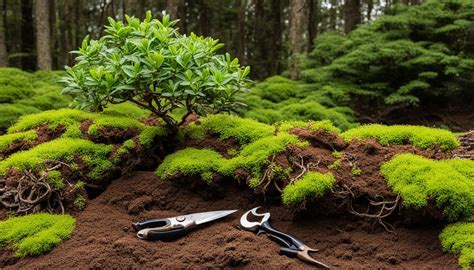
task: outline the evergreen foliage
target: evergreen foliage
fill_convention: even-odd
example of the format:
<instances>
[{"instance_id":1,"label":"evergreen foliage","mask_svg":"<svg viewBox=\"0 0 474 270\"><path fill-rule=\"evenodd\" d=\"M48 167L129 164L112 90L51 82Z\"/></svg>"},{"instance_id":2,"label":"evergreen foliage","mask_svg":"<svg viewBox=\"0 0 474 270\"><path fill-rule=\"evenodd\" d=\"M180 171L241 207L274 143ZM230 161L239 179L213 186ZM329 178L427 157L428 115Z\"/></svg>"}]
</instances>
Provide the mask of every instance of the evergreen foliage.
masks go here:
<instances>
[{"instance_id":1,"label":"evergreen foliage","mask_svg":"<svg viewBox=\"0 0 474 270\"><path fill-rule=\"evenodd\" d=\"M395 157L381 166L381 172L387 180L388 185L403 198L404 204L409 207L420 208L426 206L429 200L433 200L439 208L443 210L444 216L450 221L456 221L463 217L468 217L474 215L474 161L458 159L444 160L432 160L412 154L402 154Z\"/></svg>"},{"instance_id":2,"label":"evergreen foliage","mask_svg":"<svg viewBox=\"0 0 474 270\"><path fill-rule=\"evenodd\" d=\"M350 141L354 139L368 139L370 138L375 139L383 145L400 144L404 144L408 143L420 148L424 149L438 147L443 150L452 150L458 147L460 144L455 135L451 132L446 130L421 126L397 125L388 126L376 124L370 124L351 129L341 134L341 135L346 141Z\"/></svg>"},{"instance_id":3,"label":"evergreen foliage","mask_svg":"<svg viewBox=\"0 0 474 270\"><path fill-rule=\"evenodd\" d=\"M318 172L307 172L301 179L297 181L293 184L287 185L283 191L282 196L282 200L285 205L288 205L300 203L311 198L319 198L323 196L326 192L331 191L336 179L334 177L330 172L325 174Z\"/></svg>"},{"instance_id":4,"label":"evergreen foliage","mask_svg":"<svg viewBox=\"0 0 474 270\"><path fill-rule=\"evenodd\" d=\"M32 214L20 217L13 217L4 221L0 221L0 246L7 246L15 250L17 256L21 257L28 256L36 256L47 252L62 242L70 237L75 227L75 219L68 215L55 215L44 213L37 214Z\"/></svg>"},{"instance_id":5,"label":"evergreen foliage","mask_svg":"<svg viewBox=\"0 0 474 270\"><path fill-rule=\"evenodd\" d=\"M459 255L459 263L463 270L467 270L472 269L474 262L474 222L459 222L448 226L443 230L440 236L441 244L444 250L455 254Z\"/></svg>"},{"instance_id":6,"label":"evergreen foliage","mask_svg":"<svg viewBox=\"0 0 474 270\"><path fill-rule=\"evenodd\" d=\"M474 36L471 31L474 26L474 2L469 0L428 0L425 4L418 6L398 6L388 15L384 15L372 23L359 27L346 37L332 32L322 33L315 41L315 48L307 57L305 70L302 71L304 81L312 85L314 89L329 87L338 89L347 97L366 97L376 102L370 105L418 104L436 100L452 100L462 98L464 102L472 99L474 61Z\"/></svg>"},{"instance_id":7,"label":"evergreen foliage","mask_svg":"<svg viewBox=\"0 0 474 270\"><path fill-rule=\"evenodd\" d=\"M126 24L109 17L106 29L106 35L97 40L91 40L87 36L78 51L73 51L77 55L75 67L66 67L67 75L62 80L65 84L64 92L75 95L75 100L80 108L88 108L94 111L100 111L109 104L120 103L130 101L152 112L174 129L184 121L178 121L172 117L172 111L183 107L188 113L196 112L202 114L219 111L232 111L238 103L234 96L240 92L245 92L246 77L251 69L240 67L237 58L232 59L229 54L220 55L215 52L224 45L211 38L199 37L193 34L189 36L179 34L175 27L176 21L170 21L166 14L161 21L152 18L149 10L144 21L134 17L125 16Z\"/></svg>"}]
</instances>

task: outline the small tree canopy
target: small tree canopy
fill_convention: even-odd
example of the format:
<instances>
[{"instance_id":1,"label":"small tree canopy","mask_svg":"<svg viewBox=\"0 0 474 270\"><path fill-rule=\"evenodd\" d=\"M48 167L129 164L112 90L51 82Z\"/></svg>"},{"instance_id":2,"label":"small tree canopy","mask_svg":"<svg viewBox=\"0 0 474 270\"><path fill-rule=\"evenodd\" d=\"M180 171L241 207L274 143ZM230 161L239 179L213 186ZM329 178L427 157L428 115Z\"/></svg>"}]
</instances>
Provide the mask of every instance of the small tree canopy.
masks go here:
<instances>
[{"instance_id":1,"label":"small tree canopy","mask_svg":"<svg viewBox=\"0 0 474 270\"><path fill-rule=\"evenodd\" d=\"M126 16L126 24L108 17L109 24L105 29L106 35L97 40L86 37L78 51L72 51L77 55L75 67L66 67L67 75L61 81L66 84L63 92L75 95L75 101L80 108L87 108L93 111L100 111L110 103L119 103L130 101L150 110L172 127L177 127L181 123L170 115L176 108L184 108L187 115L193 112L203 115L209 112L232 111L235 106L240 104L236 98L237 93L247 91L246 86L249 67L241 67L237 58L231 58L229 54L216 54L217 50L223 46L219 41L208 37L197 36L193 34L189 36L181 35L174 27L177 21L170 21L168 16L163 16L162 20L152 19L151 12L147 12L146 18L142 21L134 17Z\"/></svg>"}]
</instances>

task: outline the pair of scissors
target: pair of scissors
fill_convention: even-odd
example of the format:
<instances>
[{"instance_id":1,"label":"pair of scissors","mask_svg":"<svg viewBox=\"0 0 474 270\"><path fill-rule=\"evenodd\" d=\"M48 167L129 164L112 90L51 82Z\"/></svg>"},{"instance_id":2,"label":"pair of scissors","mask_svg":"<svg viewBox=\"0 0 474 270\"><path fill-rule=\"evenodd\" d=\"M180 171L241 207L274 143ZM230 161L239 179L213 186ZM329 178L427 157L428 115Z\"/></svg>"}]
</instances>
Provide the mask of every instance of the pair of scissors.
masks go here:
<instances>
[{"instance_id":1,"label":"pair of scissors","mask_svg":"<svg viewBox=\"0 0 474 270\"><path fill-rule=\"evenodd\" d=\"M262 233L266 233L268 237L279 244L284 245L280 249L280 254L285 255L292 258L298 258L302 260L315 265L319 267L329 269L329 266L312 258L309 254L309 252L316 252L319 250L310 248L298 239L290 235L283 232L277 230L270 226L269 220L270 218L270 213L266 213L260 214L256 212L259 207L257 207L250 210L243 214L240 220L240 223L243 228L249 231L256 232L258 235ZM255 217L263 217L260 222L252 222L248 220L248 216L251 212Z\"/></svg>"},{"instance_id":2,"label":"pair of scissors","mask_svg":"<svg viewBox=\"0 0 474 270\"><path fill-rule=\"evenodd\" d=\"M155 240L170 241L185 235L188 231L199 225L219 219L229 215L237 211L238 210L224 210L220 211L216 211L196 213L161 219L154 219L141 222L133 223L132 226L137 233L137 238L148 240Z\"/></svg>"}]
</instances>

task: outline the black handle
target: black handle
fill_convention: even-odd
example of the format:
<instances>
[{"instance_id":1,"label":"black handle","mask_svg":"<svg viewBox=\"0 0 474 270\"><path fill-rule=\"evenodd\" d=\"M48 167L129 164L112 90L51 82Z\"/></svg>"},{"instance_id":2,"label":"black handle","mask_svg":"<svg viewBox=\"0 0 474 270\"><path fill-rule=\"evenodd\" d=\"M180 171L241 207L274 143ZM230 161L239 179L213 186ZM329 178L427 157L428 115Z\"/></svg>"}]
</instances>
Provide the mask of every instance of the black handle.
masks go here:
<instances>
[{"instance_id":1,"label":"black handle","mask_svg":"<svg viewBox=\"0 0 474 270\"><path fill-rule=\"evenodd\" d=\"M165 231L153 230L148 231L146 238L148 240L156 240L169 241L174 240L182 236L186 233L186 228L183 226L179 227L176 227L170 230Z\"/></svg>"},{"instance_id":2,"label":"black handle","mask_svg":"<svg viewBox=\"0 0 474 270\"><path fill-rule=\"evenodd\" d=\"M281 255L285 255L291 258L296 258L298 254L299 250L295 249L282 247L281 249L280 247L279 254Z\"/></svg>"},{"instance_id":3,"label":"black handle","mask_svg":"<svg viewBox=\"0 0 474 270\"><path fill-rule=\"evenodd\" d=\"M279 243L280 244L285 246L290 249L292 248L295 249L299 249L305 245L298 239L288 234L282 232L271 227L268 221L264 221L266 222L263 222L260 228L263 231L268 235L270 239Z\"/></svg>"},{"instance_id":4,"label":"black handle","mask_svg":"<svg viewBox=\"0 0 474 270\"><path fill-rule=\"evenodd\" d=\"M150 219L152 220L148 220L141 222L132 223L132 227L133 227L135 231L139 231L146 228L152 228L168 226L170 223L169 219Z\"/></svg>"}]
</instances>

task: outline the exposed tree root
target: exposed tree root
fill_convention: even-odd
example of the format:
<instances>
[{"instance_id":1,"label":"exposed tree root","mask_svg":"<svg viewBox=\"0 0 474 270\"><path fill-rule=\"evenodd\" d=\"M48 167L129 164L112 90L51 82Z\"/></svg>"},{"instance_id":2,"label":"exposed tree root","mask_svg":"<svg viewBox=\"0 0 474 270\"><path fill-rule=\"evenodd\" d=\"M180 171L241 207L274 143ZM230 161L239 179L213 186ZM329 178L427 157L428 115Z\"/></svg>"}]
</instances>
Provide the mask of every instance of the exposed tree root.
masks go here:
<instances>
[{"instance_id":1,"label":"exposed tree root","mask_svg":"<svg viewBox=\"0 0 474 270\"><path fill-rule=\"evenodd\" d=\"M65 208L63 204L63 199L65 194L72 192L76 189L74 185L68 182L64 183L69 186L60 190L55 188L49 184L47 180L49 172L57 170L64 166L69 167L69 165L63 162L47 160L45 163L45 167L44 171L38 172L34 172L31 170L22 170L20 179L12 181L9 179L8 184L6 179L0 177L0 203L7 208L14 210L17 215L46 211L52 213L59 211L63 214L65 213Z\"/></svg>"},{"instance_id":2,"label":"exposed tree root","mask_svg":"<svg viewBox=\"0 0 474 270\"><path fill-rule=\"evenodd\" d=\"M376 201L374 200L368 199L368 206L366 212L360 212L354 209L354 205L353 202L356 198L353 192L346 184L336 187L334 193L336 197L342 199L343 201L341 205L346 205L348 209L349 213L360 217L373 219L383 226L386 231L391 233L395 233L394 227L390 224L384 221L383 219L389 216L396 210L399 205L400 199L399 195L393 200L386 200L381 196L375 196L381 199Z\"/></svg>"}]
</instances>

